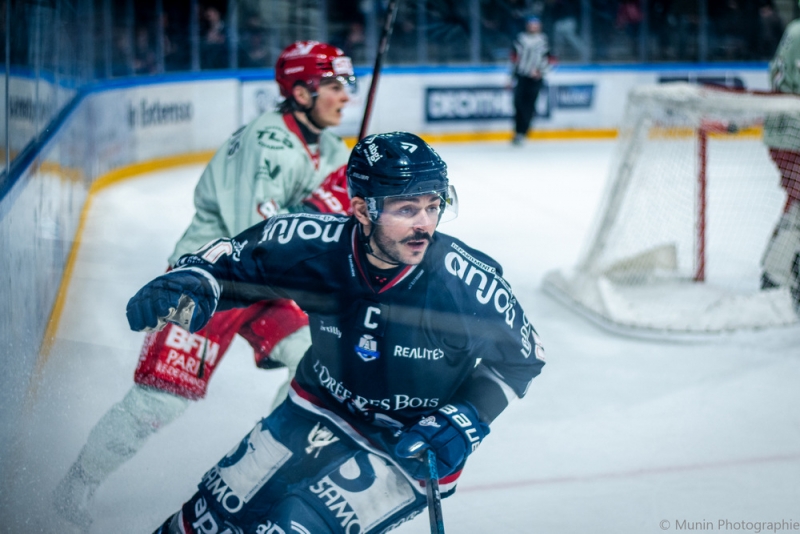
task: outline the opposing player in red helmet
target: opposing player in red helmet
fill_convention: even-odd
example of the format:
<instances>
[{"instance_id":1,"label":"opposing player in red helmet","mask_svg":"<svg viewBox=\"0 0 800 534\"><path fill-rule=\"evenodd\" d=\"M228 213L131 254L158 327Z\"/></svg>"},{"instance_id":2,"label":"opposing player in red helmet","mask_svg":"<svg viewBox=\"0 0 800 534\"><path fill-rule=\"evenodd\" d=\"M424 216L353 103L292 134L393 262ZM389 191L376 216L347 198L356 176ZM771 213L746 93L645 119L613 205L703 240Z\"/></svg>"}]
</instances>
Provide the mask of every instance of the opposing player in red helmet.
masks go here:
<instances>
[{"instance_id":1,"label":"opposing player in red helmet","mask_svg":"<svg viewBox=\"0 0 800 534\"><path fill-rule=\"evenodd\" d=\"M330 45L313 41L298 41L285 49L277 60L275 77L283 97L289 99L292 95L294 87L299 83L315 94L320 84L324 80L333 78L345 85L355 85L356 81L353 71L351 59L343 54L342 50Z\"/></svg>"},{"instance_id":2,"label":"opposing player in red helmet","mask_svg":"<svg viewBox=\"0 0 800 534\"><path fill-rule=\"evenodd\" d=\"M235 132L217 152L204 171L194 192L196 214L168 260L170 267L182 256L196 251L212 240L233 236L260 221L278 213L301 210L345 214L350 208L344 171L350 152L340 138L326 129L339 124L355 78L350 58L336 47L313 41L299 41L284 49L276 64L276 81L284 98L277 111L267 112ZM96 488L118 467L137 453L149 437L183 413L192 401L204 398L209 381L237 333L253 347L256 365L262 368L287 367L288 379L276 395L275 406L283 400L298 363L311 343L307 317L291 300L262 301L247 308L218 313L206 327L194 334L174 324L146 336L132 386L126 396L109 410L93 428L79 456L54 492L54 504L59 514L86 531L92 522L89 505Z\"/></svg>"}]
</instances>

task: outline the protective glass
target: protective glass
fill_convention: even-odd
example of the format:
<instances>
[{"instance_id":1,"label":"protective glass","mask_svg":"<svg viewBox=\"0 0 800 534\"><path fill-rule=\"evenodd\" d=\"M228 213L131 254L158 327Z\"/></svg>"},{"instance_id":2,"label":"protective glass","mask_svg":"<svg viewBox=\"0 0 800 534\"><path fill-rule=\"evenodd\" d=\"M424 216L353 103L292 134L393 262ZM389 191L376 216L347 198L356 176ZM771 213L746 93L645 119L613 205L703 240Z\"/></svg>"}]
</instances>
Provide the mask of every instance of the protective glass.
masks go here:
<instances>
[{"instance_id":1,"label":"protective glass","mask_svg":"<svg viewBox=\"0 0 800 534\"><path fill-rule=\"evenodd\" d=\"M450 185L445 189L413 194L413 196L390 196L366 198L368 212L371 220L378 225L409 227L435 225L441 222L447 222L456 218L458 214L458 198L454 186Z\"/></svg>"}]
</instances>

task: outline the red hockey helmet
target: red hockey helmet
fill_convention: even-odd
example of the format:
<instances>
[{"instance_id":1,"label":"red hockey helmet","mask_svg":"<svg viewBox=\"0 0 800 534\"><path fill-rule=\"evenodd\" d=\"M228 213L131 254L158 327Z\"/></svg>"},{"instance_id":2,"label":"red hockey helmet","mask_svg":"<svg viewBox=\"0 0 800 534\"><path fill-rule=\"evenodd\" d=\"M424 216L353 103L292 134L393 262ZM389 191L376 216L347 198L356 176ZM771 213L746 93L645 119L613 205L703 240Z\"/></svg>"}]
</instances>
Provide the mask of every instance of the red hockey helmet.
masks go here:
<instances>
[{"instance_id":1,"label":"red hockey helmet","mask_svg":"<svg viewBox=\"0 0 800 534\"><path fill-rule=\"evenodd\" d=\"M292 89L298 83L303 83L311 92L316 93L321 80L327 78L335 78L345 85L355 85L355 79L351 59L340 49L331 45L314 41L297 41L283 50L277 61L275 69L275 77L283 97L288 98L292 97Z\"/></svg>"}]
</instances>

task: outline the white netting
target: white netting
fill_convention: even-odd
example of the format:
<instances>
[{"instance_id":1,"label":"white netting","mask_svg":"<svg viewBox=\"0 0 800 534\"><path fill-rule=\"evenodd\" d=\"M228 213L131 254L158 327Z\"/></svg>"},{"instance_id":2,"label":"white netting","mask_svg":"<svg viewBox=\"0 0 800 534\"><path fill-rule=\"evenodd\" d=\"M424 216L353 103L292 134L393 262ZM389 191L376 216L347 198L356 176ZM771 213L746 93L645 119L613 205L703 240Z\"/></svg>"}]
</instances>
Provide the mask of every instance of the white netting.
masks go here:
<instances>
[{"instance_id":1,"label":"white netting","mask_svg":"<svg viewBox=\"0 0 800 534\"><path fill-rule=\"evenodd\" d=\"M630 330L632 334L711 333L739 329L794 325L799 322L787 287L761 291L761 259L786 202L786 192L780 187L780 175L763 140L763 122L787 115L800 116L800 99L791 96L759 95L726 91L680 83L636 88L629 97L604 199L579 264L572 270L551 272L545 277L544 288L608 326ZM800 148L800 129L785 126L782 136L791 136Z\"/></svg>"}]
</instances>

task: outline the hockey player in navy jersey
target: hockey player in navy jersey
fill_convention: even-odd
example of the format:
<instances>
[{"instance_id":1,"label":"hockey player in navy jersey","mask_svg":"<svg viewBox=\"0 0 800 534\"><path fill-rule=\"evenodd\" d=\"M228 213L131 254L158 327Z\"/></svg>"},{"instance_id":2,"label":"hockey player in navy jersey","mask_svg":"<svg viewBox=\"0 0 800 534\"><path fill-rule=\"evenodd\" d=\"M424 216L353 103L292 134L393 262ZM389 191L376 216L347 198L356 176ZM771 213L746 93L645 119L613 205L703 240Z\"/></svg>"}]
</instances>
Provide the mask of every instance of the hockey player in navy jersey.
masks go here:
<instances>
[{"instance_id":1,"label":"hockey player in navy jersey","mask_svg":"<svg viewBox=\"0 0 800 534\"><path fill-rule=\"evenodd\" d=\"M435 151L414 134L399 132L369 136L356 145L347 164L347 180L354 216L294 214L273 217L230 239L219 239L179 261L175 269L144 286L128 303L128 321L133 330L156 329L173 320L196 332L216 311L245 306L266 299L291 298L309 315L312 343L299 366L287 400L261 422L204 475L196 493L156 531L160 533L382 533L417 515L425 506L423 450L435 451L442 495L451 495L468 457L489 434L490 425L512 400L523 396L544 364L540 340L493 259L450 236L435 232L439 223L457 210L456 195L448 180L446 166Z\"/></svg>"}]
</instances>

